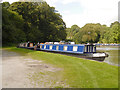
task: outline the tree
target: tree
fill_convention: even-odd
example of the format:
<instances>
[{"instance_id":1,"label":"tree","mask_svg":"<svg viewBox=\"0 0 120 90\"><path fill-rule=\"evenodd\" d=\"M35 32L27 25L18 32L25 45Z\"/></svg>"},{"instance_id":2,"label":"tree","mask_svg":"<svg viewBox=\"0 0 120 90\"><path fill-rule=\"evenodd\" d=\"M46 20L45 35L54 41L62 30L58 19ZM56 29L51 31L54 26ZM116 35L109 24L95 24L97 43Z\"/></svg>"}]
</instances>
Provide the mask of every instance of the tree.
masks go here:
<instances>
[{"instance_id":1,"label":"tree","mask_svg":"<svg viewBox=\"0 0 120 90\"><path fill-rule=\"evenodd\" d=\"M72 40L74 38L75 34L79 32L80 28L80 27L76 25L72 25L74 26L71 26L71 28L67 28L66 30L67 34L67 39L71 39Z\"/></svg>"},{"instance_id":2,"label":"tree","mask_svg":"<svg viewBox=\"0 0 120 90\"><path fill-rule=\"evenodd\" d=\"M79 32L74 35L73 40L75 43L80 44L78 43L83 43L82 38L83 33L81 29Z\"/></svg>"},{"instance_id":3,"label":"tree","mask_svg":"<svg viewBox=\"0 0 120 90\"><path fill-rule=\"evenodd\" d=\"M112 39L110 42L113 43L119 43L120 41L120 30L119 26L120 28L120 23L118 21L116 24L116 22L113 24L111 24L111 29L110 27L111 30L110 35Z\"/></svg>"},{"instance_id":4,"label":"tree","mask_svg":"<svg viewBox=\"0 0 120 90\"><path fill-rule=\"evenodd\" d=\"M102 25L98 23L96 24L88 23L90 24L87 24L84 26L74 35L73 40L74 41L77 43L96 43L100 41L102 42L102 41L104 37L104 35L103 35L106 31L106 29L109 29L104 25Z\"/></svg>"},{"instance_id":5,"label":"tree","mask_svg":"<svg viewBox=\"0 0 120 90\"><path fill-rule=\"evenodd\" d=\"M23 30L23 23L24 21L21 15L17 15L19 14L13 11L7 10L8 9L3 7L2 10L2 14L3 12L2 17L2 43L3 45L7 45L14 44L22 42L26 40L25 33L21 30Z\"/></svg>"},{"instance_id":6,"label":"tree","mask_svg":"<svg viewBox=\"0 0 120 90\"><path fill-rule=\"evenodd\" d=\"M107 25L102 25L102 27L100 28L102 28L100 32L100 37L99 42L102 43L107 43L108 42L108 38L110 27L105 26Z\"/></svg>"},{"instance_id":7,"label":"tree","mask_svg":"<svg viewBox=\"0 0 120 90\"><path fill-rule=\"evenodd\" d=\"M112 26L116 24L117 26L119 23L120 22L116 21L112 23L111 22L110 28L112 28Z\"/></svg>"},{"instance_id":8,"label":"tree","mask_svg":"<svg viewBox=\"0 0 120 90\"><path fill-rule=\"evenodd\" d=\"M17 2L12 4L11 4L9 8L10 10L15 11L21 15L22 15L24 20L25 20L24 25L24 32L26 33L27 37L28 40L37 41L43 42L48 41L53 41L62 40L66 38L66 30L65 32L66 26L63 20L62 21L62 16L58 13L56 13L56 11L54 7L50 7L46 2ZM32 32L36 32L40 34L39 35L35 33ZM32 37L34 39L29 39Z\"/></svg>"},{"instance_id":9,"label":"tree","mask_svg":"<svg viewBox=\"0 0 120 90\"><path fill-rule=\"evenodd\" d=\"M100 37L101 25L99 24L86 24L85 26L81 28L82 32L82 41L85 43L89 43L87 42L92 43L98 42Z\"/></svg>"},{"instance_id":10,"label":"tree","mask_svg":"<svg viewBox=\"0 0 120 90\"><path fill-rule=\"evenodd\" d=\"M105 31L102 37L101 41L104 43L120 43L120 30L119 26L120 28L120 23L116 21L117 22L111 23L111 26L110 27L106 27L106 29L104 29Z\"/></svg>"},{"instance_id":11,"label":"tree","mask_svg":"<svg viewBox=\"0 0 120 90\"><path fill-rule=\"evenodd\" d=\"M7 8L5 9L9 8L10 4L9 2L3 2L2 4L2 8Z\"/></svg>"}]
</instances>

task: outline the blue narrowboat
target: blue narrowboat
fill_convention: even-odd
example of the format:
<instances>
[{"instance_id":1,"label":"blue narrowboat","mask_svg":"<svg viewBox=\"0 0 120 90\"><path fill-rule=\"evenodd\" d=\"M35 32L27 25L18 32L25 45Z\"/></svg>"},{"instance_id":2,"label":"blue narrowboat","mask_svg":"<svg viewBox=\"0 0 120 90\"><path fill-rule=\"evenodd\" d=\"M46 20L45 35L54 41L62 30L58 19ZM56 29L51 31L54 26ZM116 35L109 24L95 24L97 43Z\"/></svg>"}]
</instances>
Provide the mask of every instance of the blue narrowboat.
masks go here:
<instances>
[{"instance_id":1,"label":"blue narrowboat","mask_svg":"<svg viewBox=\"0 0 120 90\"><path fill-rule=\"evenodd\" d=\"M85 45L81 44L39 44L39 46L40 50L53 52L57 52L71 54L77 54L78 56L78 54L82 57L86 58L91 59L102 61L106 58L104 57L108 57L108 54L104 53L96 52L96 45L91 45L83 44Z\"/></svg>"},{"instance_id":2,"label":"blue narrowboat","mask_svg":"<svg viewBox=\"0 0 120 90\"><path fill-rule=\"evenodd\" d=\"M51 44L40 44L40 50L52 51L61 52L74 53L78 54L89 53L95 53L96 52L96 48L95 45L84 45L80 44L82 45L78 44L73 44L75 45L69 44L57 44L59 45Z\"/></svg>"}]
</instances>

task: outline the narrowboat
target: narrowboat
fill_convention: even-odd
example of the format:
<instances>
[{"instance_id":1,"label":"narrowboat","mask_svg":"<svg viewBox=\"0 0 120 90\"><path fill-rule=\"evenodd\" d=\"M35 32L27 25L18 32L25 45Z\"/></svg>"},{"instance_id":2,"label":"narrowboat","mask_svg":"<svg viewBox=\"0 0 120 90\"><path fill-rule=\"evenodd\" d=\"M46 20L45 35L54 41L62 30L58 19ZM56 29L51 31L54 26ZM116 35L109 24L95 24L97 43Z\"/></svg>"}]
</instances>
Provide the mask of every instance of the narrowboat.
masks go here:
<instances>
[{"instance_id":1,"label":"narrowboat","mask_svg":"<svg viewBox=\"0 0 120 90\"><path fill-rule=\"evenodd\" d=\"M96 52L96 45L94 45L90 44L92 45L88 44L90 45L84 44L39 44L37 48L38 49L42 50L43 51L48 51L53 52L64 53L78 55L84 58L86 58L96 60L102 61L106 58L104 57L108 57L108 54L107 54L103 52L104 53L100 52Z\"/></svg>"},{"instance_id":2,"label":"narrowboat","mask_svg":"<svg viewBox=\"0 0 120 90\"><path fill-rule=\"evenodd\" d=\"M77 55L77 57L85 58L94 60L103 61L104 61L105 58L108 57L108 54L107 54L103 52L96 52L96 45L90 44L62 44L56 43L58 44L54 43L47 43L49 42L45 43L42 43L35 45L35 43L25 42L27 43L21 43L17 46L20 48L25 48L33 50L38 50L50 52L61 53L69 55Z\"/></svg>"},{"instance_id":3,"label":"narrowboat","mask_svg":"<svg viewBox=\"0 0 120 90\"><path fill-rule=\"evenodd\" d=\"M35 43L31 42L27 42L23 43L18 44L18 46L16 47L21 48L25 48L33 50L35 45Z\"/></svg>"}]
</instances>

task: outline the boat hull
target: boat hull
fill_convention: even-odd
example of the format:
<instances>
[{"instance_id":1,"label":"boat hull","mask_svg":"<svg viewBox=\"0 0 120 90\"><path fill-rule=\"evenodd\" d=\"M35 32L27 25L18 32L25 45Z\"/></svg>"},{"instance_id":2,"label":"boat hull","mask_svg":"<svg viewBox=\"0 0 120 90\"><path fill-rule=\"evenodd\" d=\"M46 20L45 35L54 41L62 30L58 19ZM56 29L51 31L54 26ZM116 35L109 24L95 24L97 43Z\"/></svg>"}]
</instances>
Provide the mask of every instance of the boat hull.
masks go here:
<instances>
[{"instance_id":1,"label":"boat hull","mask_svg":"<svg viewBox=\"0 0 120 90\"><path fill-rule=\"evenodd\" d=\"M53 51L47 50L43 50L39 48L36 48L36 50L47 52L58 53L63 55L74 56L75 57L88 59L93 60L100 61L104 61L105 58L109 56L105 53L104 52L105 56L92 57L94 56L92 55L96 53L82 53L84 54L78 53L71 53L73 52L69 53L71 52L67 52Z\"/></svg>"}]
</instances>

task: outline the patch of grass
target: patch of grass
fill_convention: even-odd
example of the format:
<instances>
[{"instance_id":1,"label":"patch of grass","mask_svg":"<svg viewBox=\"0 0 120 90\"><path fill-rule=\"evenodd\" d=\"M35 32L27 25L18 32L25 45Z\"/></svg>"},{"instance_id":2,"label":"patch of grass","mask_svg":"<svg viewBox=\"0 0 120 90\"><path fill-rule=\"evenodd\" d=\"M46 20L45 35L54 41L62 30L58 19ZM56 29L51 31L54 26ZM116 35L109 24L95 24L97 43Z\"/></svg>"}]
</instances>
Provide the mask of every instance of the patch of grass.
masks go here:
<instances>
[{"instance_id":1,"label":"patch of grass","mask_svg":"<svg viewBox=\"0 0 120 90\"><path fill-rule=\"evenodd\" d=\"M65 88L62 86L55 86L57 87L53 87L56 88Z\"/></svg>"},{"instance_id":2,"label":"patch of grass","mask_svg":"<svg viewBox=\"0 0 120 90\"><path fill-rule=\"evenodd\" d=\"M11 47L9 50L21 53L23 53L28 56L34 59L41 60L42 60L47 63L54 65L55 67L59 67L64 69L58 74L55 75L62 75L63 82L65 79L66 81L66 83L69 84L70 87L77 88L118 88L118 68L117 66L113 66L106 63L102 62L93 61L79 58L70 56L66 56L64 55L51 53L39 51L34 51L26 49Z\"/></svg>"},{"instance_id":3,"label":"patch of grass","mask_svg":"<svg viewBox=\"0 0 120 90\"><path fill-rule=\"evenodd\" d=\"M4 49L10 51L16 52L22 54L22 55L26 55L31 52L35 52L36 51L32 50L22 48L10 47L4 47L1 49Z\"/></svg>"}]
</instances>

